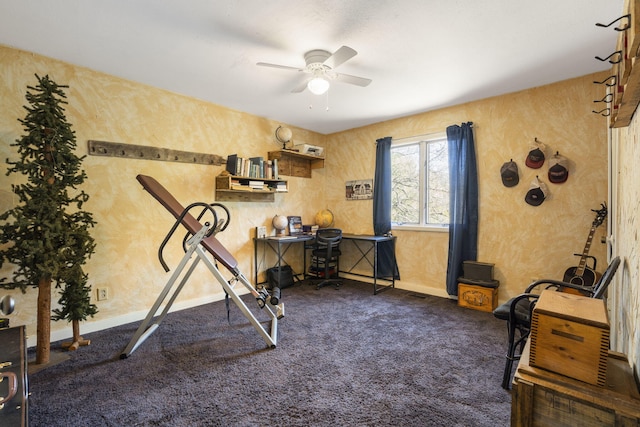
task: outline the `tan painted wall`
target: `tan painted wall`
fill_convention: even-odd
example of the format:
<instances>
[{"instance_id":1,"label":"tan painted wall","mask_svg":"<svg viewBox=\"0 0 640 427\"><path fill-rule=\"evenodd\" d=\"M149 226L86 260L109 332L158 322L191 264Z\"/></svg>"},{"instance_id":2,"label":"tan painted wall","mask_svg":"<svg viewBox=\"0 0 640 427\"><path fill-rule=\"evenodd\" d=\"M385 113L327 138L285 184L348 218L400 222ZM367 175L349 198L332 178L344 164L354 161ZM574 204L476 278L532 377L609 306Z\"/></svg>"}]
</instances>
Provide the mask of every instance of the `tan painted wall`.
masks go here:
<instances>
[{"instance_id":1,"label":"tan painted wall","mask_svg":"<svg viewBox=\"0 0 640 427\"><path fill-rule=\"evenodd\" d=\"M17 118L24 118L26 86L38 84L34 74L48 75L59 84L68 84L66 116L76 133L79 154L87 154L87 140L99 140L177 149L225 156L235 153L244 156L267 155L268 150L278 150L273 134L279 123L146 86L14 49L0 47L0 156L3 160L0 177L0 208L3 212L17 202L9 187L16 176L6 177L5 158L17 159L17 154L10 145L24 133ZM157 249L172 223L172 217L143 190L134 177L140 173L154 176L185 205L197 201L214 202L214 179L225 167L92 156L87 156L82 165L89 177L83 188L91 197L85 208L93 213L98 225L91 232L97 243L96 252L86 267L91 286L109 288L110 299L98 302L99 313L82 326L84 332L142 318L155 300L167 279L157 259ZM231 210L231 226L218 237L239 261L241 270L249 277L253 278L253 234L255 225L270 225L273 215L297 213L309 220L324 202L316 181L322 181L325 170L315 170L314 179L290 178L290 194L276 195L275 203L225 203ZM222 287L211 283L211 275L200 265L193 279L180 295L175 307L182 307L222 298ZM38 292L34 289L23 295L18 290L10 292L17 298L17 310L11 317L11 325L28 324L28 334L35 335L35 300ZM294 137L311 144L324 145L324 136L293 127ZM52 324L52 339L70 336L70 326L63 321ZM170 265L176 265L181 255L180 240L166 255ZM9 265L1 271L3 276L9 276Z\"/></svg>"},{"instance_id":2,"label":"tan painted wall","mask_svg":"<svg viewBox=\"0 0 640 427\"><path fill-rule=\"evenodd\" d=\"M327 203L337 211L339 225L362 232L372 232L371 202L345 201L339 190L346 180L373 177L376 139L386 136L400 138L445 131L447 126L469 121L474 123L479 179L480 211L478 261L495 263L495 276L501 282L499 296L502 301L519 293L534 278L562 278L564 271L579 260L571 254L582 253L594 216L591 211L607 200L607 136L605 119L591 112L594 99L602 98L601 89L592 83L595 76L586 76L564 82L381 123L332 135L328 144L333 154L328 168ZM401 277L401 287L444 296L448 239L448 233L396 231ZM548 184L546 167L536 170L525 167L524 161L534 137L546 144L550 153L558 151L572 162L569 180L562 184ZM551 195L541 206L533 207L524 202L524 196L536 174L547 183ZM511 188L504 187L499 176L500 166L511 158L517 162L520 170L520 184ZM606 227L599 227L590 253L598 257L599 266L606 266L605 245L600 243Z\"/></svg>"}]
</instances>

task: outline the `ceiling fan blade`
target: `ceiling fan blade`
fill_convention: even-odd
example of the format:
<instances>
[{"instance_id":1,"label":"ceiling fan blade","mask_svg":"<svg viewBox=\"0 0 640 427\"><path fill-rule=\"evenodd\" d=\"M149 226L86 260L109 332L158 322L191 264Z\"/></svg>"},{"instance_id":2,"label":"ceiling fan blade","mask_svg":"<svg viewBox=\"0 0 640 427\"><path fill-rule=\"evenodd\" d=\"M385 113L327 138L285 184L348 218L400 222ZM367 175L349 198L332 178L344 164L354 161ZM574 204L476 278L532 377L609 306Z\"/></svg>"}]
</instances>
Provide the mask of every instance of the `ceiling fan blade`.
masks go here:
<instances>
[{"instance_id":1,"label":"ceiling fan blade","mask_svg":"<svg viewBox=\"0 0 640 427\"><path fill-rule=\"evenodd\" d=\"M309 79L305 79L296 86L294 88L291 92L292 93L300 93L304 91L307 87L307 82L308 84Z\"/></svg>"},{"instance_id":2,"label":"ceiling fan blade","mask_svg":"<svg viewBox=\"0 0 640 427\"><path fill-rule=\"evenodd\" d=\"M359 86L364 87L368 86L372 81L371 79L340 73L335 73L334 80L349 84L351 84Z\"/></svg>"},{"instance_id":3,"label":"ceiling fan blade","mask_svg":"<svg viewBox=\"0 0 640 427\"><path fill-rule=\"evenodd\" d=\"M347 46L342 46L328 58L324 62L323 64L326 65L332 69L334 69L343 63L355 56L357 53L355 50Z\"/></svg>"},{"instance_id":4,"label":"ceiling fan blade","mask_svg":"<svg viewBox=\"0 0 640 427\"><path fill-rule=\"evenodd\" d=\"M297 71L303 71L305 70L295 67L287 66L275 64L260 62L259 61L256 65L260 66L269 67L273 68L290 70Z\"/></svg>"}]
</instances>

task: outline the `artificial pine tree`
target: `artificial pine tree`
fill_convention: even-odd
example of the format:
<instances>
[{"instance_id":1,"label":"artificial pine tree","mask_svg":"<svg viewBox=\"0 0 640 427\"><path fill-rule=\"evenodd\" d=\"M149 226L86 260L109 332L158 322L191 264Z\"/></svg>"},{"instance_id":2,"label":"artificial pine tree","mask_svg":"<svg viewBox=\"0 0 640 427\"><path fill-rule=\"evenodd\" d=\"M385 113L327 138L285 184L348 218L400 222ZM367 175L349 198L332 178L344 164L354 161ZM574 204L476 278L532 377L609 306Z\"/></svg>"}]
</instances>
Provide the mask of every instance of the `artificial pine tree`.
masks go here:
<instances>
[{"instance_id":1,"label":"artificial pine tree","mask_svg":"<svg viewBox=\"0 0 640 427\"><path fill-rule=\"evenodd\" d=\"M0 215L0 245L0 263L4 260L17 266L10 281L1 278L0 287L11 289L20 288L24 294L29 286L38 288L36 365L48 363L50 354L51 289L53 282L56 288L61 289L60 309L55 311L54 320L66 319L74 323L74 341L80 341L78 322L97 313L97 307L90 303L90 288L87 284L87 276L81 268L94 251L95 243L88 230L95 225L92 214L81 209L90 196L78 188L86 178L86 172L80 168L83 158L75 155L76 142L74 133L64 114L63 104L67 104L63 88L69 87L58 85L47 76L40 78L37 74L38 86L28 86L26 98L30 106L25 106L27 113L24 119L19 119L27 133L10 145L17 147L20 160L13 162L7 159L9 166L7 175L14 173L25 175L27 182L22 184L12 184L12 191L19 197L19 203L12 209Z\"/></svg>"}]
</instances>

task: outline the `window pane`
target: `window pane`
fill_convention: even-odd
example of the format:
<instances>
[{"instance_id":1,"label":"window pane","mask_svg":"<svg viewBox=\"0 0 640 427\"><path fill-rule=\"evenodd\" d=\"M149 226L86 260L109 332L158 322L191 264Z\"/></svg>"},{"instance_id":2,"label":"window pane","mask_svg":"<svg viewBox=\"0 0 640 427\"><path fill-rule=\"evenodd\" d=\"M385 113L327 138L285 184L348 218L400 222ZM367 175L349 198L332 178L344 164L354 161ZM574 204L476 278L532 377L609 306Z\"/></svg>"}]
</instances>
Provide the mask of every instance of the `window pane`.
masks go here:
<instances>
[{"instance_id":1,"label":"window pane","mask_svg":"<svg viewBox=\"0 0 640 427\"><path fill-rule=\"evenodd\" d=\"M418 144L414 144L391 148L392 178L392 209L391 214L392 222L402 224L419 224L420 220L419 212L420 206L420 199L419 195L420 183L420 148Z\"/></svg>"},{"instance_id":2,"label":"window pane","mask_svg":"<svg viewBox=\"0 0 640 427\"><path fill-rule=\"evenodd\" d=\"M449 179L448 152L447 139L432 142L427 145L427 203L427 215L426 222L429 224L448 224L449 220Z\"/></svg>"}]
</instances>

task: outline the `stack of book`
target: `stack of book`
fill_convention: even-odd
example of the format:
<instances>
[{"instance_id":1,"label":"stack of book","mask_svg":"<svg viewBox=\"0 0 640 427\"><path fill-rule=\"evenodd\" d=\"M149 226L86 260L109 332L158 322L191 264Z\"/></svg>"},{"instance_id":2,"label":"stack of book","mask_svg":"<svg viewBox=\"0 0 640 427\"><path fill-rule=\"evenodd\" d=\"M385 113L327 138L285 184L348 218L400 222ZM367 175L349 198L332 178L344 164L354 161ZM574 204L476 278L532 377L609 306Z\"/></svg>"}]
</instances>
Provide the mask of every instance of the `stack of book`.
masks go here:
<instances>
[{"instance_id":1,"label":"stack of book","mask_svg":"<svg viewBox=\"0 0 640 427\"><path fill-rule=\"evenodd\" d=\"M252 191L252 189L249 185L243 184L238 180L233 180L232 178L231 185L231 189L233 190L246 191Z\"/></svg>"},{"instance_id":2,"label":"stack of book","mask_svg":"<svg viewBox=\"0 0 640 427\"><path fill-rule=\"evenodd\" d=\"M263 181L255 180L250 180L249 183L249 187L254 191L264 191L264 190L268 191L267 185Z\"/></svg>"},{"instance_id":3,"label":"stack of book","mask_svg":"<svg viewBox=\"0 0 640 427\"><path fill-rule=\"evenodd\" d=\"M274 191L279 192L286 192L288 191L287 187L287 183L283 182L277 182L276 184L271 187Z\"/></svg>"},{"instance_id":4,"label":"stack of book","mask_svg":"<svg viewBox=\"0 0 640 427\"><path fill-rule=\"evenodd\" d=\"M311 275L324 278L325 274L325 259L320 259L316 257L312 257L311 264L308 269L308 274ZM328 262L329 272L330 277L336 275L337 265L336 258L332 258L332 260Z\"/></svg>"}]
</instances>

